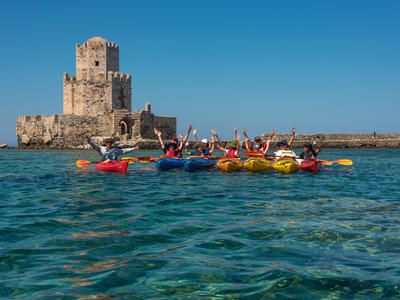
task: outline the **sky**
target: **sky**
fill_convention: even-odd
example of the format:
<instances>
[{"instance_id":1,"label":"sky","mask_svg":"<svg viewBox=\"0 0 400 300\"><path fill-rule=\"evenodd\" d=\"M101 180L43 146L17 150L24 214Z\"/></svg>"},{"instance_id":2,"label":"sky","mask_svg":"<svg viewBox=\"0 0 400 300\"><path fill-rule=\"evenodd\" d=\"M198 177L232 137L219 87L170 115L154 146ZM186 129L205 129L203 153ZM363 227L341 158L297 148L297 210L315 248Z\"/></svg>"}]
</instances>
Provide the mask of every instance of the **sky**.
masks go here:
<instances>
[{"instance_id":1,"label":"sky","mask_svg":"<svg viewBox=\"0 0 400 300\"><path fill-rule=\"evenodd\" d=\"M228 1L151 1L37 1L8 1L2 3L0 13L0 143L16 144L15 129L17 115L56 114L62 113L62 80L64 71L75 75L75 43L81 44L92 36L101 36L120 45L120 70L133 76L132 108L142 108L145 102L151 102L155 114L176 116L178 120L178 131L183 132L189 123L198 128L200 136L209 136L210 129L215 127L222 137L231 138L233 127L246 128L251 136L271 131L273 127L280 132L289 132L294 125L299 133L390 133L399 132L400 90L400 1L395 0L375 1L364 0L356 1L346 0Z\"/></svg>"}]
</instances>

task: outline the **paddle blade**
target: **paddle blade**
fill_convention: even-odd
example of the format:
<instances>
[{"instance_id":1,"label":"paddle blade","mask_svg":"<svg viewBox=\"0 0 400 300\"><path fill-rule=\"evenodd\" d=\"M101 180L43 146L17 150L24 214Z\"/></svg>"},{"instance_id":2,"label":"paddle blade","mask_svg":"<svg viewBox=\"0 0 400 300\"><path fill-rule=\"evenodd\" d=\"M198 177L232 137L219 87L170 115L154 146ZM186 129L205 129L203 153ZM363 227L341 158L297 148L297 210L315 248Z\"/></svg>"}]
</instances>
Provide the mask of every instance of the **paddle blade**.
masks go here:
<instances>
[{"instance_id":1,"label":"paddle blade","mask_svg":"<svg viewBox=\"0 0 400 300\"><path fill-rule=\"evenodd\" d=\"M353 162L351 160L347 159L338 159L340 160L336 160L335 162L341 165L348 166L352 166L353 164Z\"/></svg>"},{"instance_id":2,"label":"paddle blade","mask_svg":"<svg viewBox=\"0 0 400 300\"><path fill-rule=\"evenodd\" d=\"M328 166L333 165L334 162L333 161L319 160L317 161L320 163L322 164L320 165L327 165Z\"/></svg>"},{"instance_id":3,"label":"paddle blade","mask_svg":"<svg viewBox=\"0 0 400 300\"><path fill-rule=\"evenodd\" d=\"M92 165L92 162L85 160L77 160L76 162L76 166L79 168L85 167L90 165L91 163Z\"/></svg>"}]
</instances>

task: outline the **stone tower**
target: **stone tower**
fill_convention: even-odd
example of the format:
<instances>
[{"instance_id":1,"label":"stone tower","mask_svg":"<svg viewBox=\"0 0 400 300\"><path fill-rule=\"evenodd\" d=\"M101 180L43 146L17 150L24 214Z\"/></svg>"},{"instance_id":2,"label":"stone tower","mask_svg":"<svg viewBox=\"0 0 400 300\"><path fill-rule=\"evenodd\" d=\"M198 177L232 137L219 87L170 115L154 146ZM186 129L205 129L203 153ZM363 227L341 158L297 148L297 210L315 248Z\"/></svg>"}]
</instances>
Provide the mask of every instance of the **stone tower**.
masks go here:
<instances>
[{"instance_id":1,"label":"stone tower","mask_svg":"<svg viewBox=\"0 0 400 300\"><path fill-rule=\"evenodd\" d=\"M109 42L105 39L100 37L94 37L89 39L82 45L76 45L76 77L70 77L68 73L64 74L63 88L64 106L64 114L70 114L84 116L95 116L108 114L114 111L119 110L131 112L131 76L128 74L123 74L119 72L119 48L117 44Z\"/></svg>"}]
</instances>

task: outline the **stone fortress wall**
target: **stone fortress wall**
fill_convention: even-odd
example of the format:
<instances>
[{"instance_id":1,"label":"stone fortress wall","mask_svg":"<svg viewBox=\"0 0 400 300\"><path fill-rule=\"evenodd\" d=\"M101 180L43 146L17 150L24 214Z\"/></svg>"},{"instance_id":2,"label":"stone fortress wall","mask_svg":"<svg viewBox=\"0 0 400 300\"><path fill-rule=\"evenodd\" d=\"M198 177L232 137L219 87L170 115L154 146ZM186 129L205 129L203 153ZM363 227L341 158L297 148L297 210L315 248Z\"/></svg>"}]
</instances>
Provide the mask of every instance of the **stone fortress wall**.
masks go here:
<instances>
[{"instance_id":1,"label":"stone fortress wall","mask_svg":"<svg viewBox=\"0 0 400 300\"><path fill-rule=\"evenodd\" d=\"M76 44L76 76L71 76L67 73L64 74L63 83L63 114L47 116L18 116L17 121L18 148L78 149L87 147L86 136L97 136L101 138L112 136L119 136L130 145L147 139L155 139L153 128L158 127L162 129L165 138L170 138L176 135L176 118L155 116L151 111L151 105L147 103L144 110L132 111L131 99L132 95L132 78L130 74L121 73L119 69L119 46L100 37L93 37L81 45Z\"/></svg>"},{"instance_id":2,"label":"stone fortress wall","mask_svg":"<svg viewBox=\"0 0 400 300\"><path fill-rule=\"evenodd\" d=\"M318 134L319 138L318 137L317 142L321 147L328 148L400 148L400 134L376 134L373 133L369 134ZM296 135L293 145L294 148L302 148L304 142L309 142L313 140L317 135L300 135ZM281 135L277 134L274 138L272 142L272 146L280 140L285 139L289 141L291 135ZM264 138L269 135L265 135Z\"/></svg>"}]
</instances>

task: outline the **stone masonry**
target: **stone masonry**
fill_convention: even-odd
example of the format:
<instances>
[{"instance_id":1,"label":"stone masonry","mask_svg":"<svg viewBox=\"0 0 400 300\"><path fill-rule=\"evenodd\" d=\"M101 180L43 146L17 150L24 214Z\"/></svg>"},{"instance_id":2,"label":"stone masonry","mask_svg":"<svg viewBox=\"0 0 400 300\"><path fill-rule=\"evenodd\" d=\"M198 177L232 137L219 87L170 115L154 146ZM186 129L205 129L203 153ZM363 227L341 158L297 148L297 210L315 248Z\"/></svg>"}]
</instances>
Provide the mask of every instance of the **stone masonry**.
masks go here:
<instances>
[{"instance_id":1,"label":"stone masonry","mask_svg":"<svg viewBox=\"0 0 400 300\"><path fill-rule=\"evenodd\" d=\"M128 74L121 73L119 69L119 46L100 37L93 37L81 45L76 44L76 76L71 76L67 73L64 74L63 85L63 114L46 116L17 116L17 135L19 148L39 148L74 149L85 148L86 144L85 135L96 136L100 138L112 136L119 136L129 144L154 139L153 127L161 128L166 139L176 135L176 118L156 116L151 112L151 105L147 103L144 110L131 111L132 83L132 77Z\"/></svg>"}]
</instances>

